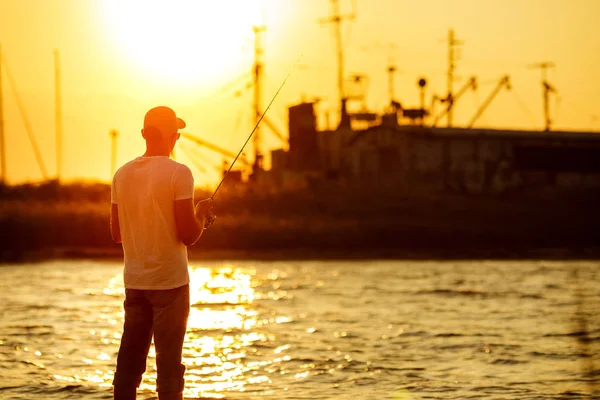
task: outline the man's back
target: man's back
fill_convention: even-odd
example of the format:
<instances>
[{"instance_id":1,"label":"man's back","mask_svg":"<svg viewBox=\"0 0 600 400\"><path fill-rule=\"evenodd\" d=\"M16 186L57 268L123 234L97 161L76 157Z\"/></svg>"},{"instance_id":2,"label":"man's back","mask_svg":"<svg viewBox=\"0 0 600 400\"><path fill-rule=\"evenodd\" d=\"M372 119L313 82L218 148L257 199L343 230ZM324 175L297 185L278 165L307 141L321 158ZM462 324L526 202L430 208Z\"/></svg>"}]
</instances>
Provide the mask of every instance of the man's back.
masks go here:
<instances>
[{"instance_id":1,"label":"man's back","mask_svg":"<svg viewBox=\"0 0 600 400\"><path fill-rule=\"evenodd\" d=\"M165 156L137 157L120 168L113 178L112 203L118 205L118 216L125 261L124 282L127 289L172 289L189 283L187 264L187 248L178 238L174 213L174 201L193 198L193 178L188 167L178 163Z\"/></svg>"}]
</instances>

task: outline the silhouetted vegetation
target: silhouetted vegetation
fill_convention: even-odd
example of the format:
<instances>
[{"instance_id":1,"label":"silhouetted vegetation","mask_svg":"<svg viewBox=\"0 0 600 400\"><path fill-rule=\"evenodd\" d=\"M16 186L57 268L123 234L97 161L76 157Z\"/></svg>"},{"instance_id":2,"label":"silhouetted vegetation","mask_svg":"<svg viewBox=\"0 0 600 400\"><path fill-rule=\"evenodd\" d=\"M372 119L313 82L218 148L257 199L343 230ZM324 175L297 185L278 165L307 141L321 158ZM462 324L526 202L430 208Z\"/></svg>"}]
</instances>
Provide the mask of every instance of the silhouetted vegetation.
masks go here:
<instances>
[{"instance_id":1,"label":"silhouetted vegetation","mask_svg":"<svg viewBox=\"0 0 600 400\"><path fill-rule=\"evenodd\" d=\"M345 258L350 257L445 258L501 258L546 257L597 258L599 253L598 232L600 210L597 206L598 189L564 192L548 189L499 195L471 196L443 193L364 190L339 187L277 192L251 189L219 192L216 204L218 220L191 250L191 257ZM96 183L62 185L50 183L42 185L29 185L1 188L0 227L2 233L0 260L9 261L54 257L121 257L120 245L112 243L108 226L110 203L110 185ZM196 199L208 197L209 193L197 191Z\"/></svg>"}]
</instances>

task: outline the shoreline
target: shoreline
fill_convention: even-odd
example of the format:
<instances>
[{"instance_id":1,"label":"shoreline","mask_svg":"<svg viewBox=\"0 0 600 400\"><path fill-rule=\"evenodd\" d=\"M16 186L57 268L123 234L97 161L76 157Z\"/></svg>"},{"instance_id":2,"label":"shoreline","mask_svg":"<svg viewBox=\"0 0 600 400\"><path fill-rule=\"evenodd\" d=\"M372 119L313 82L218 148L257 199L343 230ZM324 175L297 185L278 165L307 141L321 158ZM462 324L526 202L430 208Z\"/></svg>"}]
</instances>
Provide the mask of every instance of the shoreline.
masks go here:
<instances>
[{"instance_id":1,"label":"shoreline","mask_svg":"<svg viewBox=\"0 0 600 400\"><path fill-rule=\"evenodd\" d=\"M421 249L417 250L403 249L364 249L351 251L304 249L287 249L283 251L275 249L251 250L220 249L216 250L189 249L189 262L200 261L356 261L379 260L418 261L497 260L511 261L526 260L537 260L600 261L600 247L577 249L555 248L521 249L517 250L503 249L456 250L446 249ZM103 249L62 248L64 249L45 249L40 251L23 254L18 257L7 257L4 253L0 259L0 265L44 262L54 260L105 260L118 262L123 260L122 250L117 248Z\"/></svg>"},{"instance_id":2,"label":"shoreline","mask_svg":"<svg viewBox=\"0 0 600 400\"><path fill-rule=\"evenodd\" d=\"M269 194L249 192L244 197L224 196L219 203L219 220L199 242L189 248L189 260L374 260L600 260L600 242L596 234L600 221L600 211L597 206L598 191L566 192L541 192L479 197L446 194L407 194L400 191L383 192L368 196L362 191L317 191ZM65 186L63 196L71 190L82 193L78 200L56 198L48 202L24 192L22 200L0 199L0 229L3 239L0 245L0 264L19 263L58 259L91 259L123 261L122 249L110 238L108 200L101 198L109 196L108 187L98 188L98 199L81 200L83 194L90 195L90 189Z\"/></svg>"}]
</instances>

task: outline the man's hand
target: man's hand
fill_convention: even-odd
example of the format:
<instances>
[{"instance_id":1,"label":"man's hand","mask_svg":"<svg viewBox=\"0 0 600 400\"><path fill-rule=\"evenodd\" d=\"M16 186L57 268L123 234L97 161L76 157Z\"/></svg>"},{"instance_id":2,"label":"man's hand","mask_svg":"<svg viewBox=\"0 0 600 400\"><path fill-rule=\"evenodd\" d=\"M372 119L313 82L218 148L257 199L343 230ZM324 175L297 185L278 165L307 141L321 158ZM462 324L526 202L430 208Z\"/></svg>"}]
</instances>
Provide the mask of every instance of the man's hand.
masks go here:
<instances>
[{"instance_id":1,"label":"man's hand","mask_svg":"<svg viewBox=\"0 0 600 400\"><path fill-rule=\"evenodd\" d=\"M213 200L209 198L200 201L196 204L195 209L195 214L196 218L202 227L204 228L205 222L208 217L213 215L214 209Z\"/></svg>"}]
</instances>

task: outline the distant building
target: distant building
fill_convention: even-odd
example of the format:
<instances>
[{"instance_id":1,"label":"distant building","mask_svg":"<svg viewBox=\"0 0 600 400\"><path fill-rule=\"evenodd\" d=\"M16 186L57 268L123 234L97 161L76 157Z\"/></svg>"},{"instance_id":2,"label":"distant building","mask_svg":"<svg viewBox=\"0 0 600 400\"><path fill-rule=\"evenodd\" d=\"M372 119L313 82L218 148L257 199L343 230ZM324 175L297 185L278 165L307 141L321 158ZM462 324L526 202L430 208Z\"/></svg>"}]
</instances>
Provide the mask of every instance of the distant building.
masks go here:
<instances>
[{"instance_id":1,"label":"distant building","mask_svg":"<svg viewBox=\"0 0 600 400\"><path fill-rule=\"evenodd\" d=\"M374 120L370 113L367 129L355 129L356 125L364 122L361 116L350 114L343 115L342 124L335 130L317 131L314 103L302 103L289 108L290 149L286 153L283 149L272 151L273 174L285 171L287 176L304 177L334 179L349 185L412 185L427 184L442 188L470 192L500 191L519 186L545 184L564 186L583 185L600 185L600 132L568 132L424 127L416 124L400 125L397 113L389 113Z\"/></svg>"},{"instance_id":2,"label":"distant building","mask_svg":"<svg viewBox=\"0 0 600 400\"><path fill-rule=\"evenodd\" d=\"M340 150L342 172L358 182L387 183L418 182L425 179L439 183L442 187L469 192L501 191L511 187L538 183L564 186L573 185L600 185L600 133L588 132L551 132L483 129L433 128L414 126L386 126L382 125L356 133Z\"/></svg>"},{"instance_id":3,"label":"distant building","mask_svg":"<svg viewBox=\"0 0 600 400\"><path fill-rule=\"evenodd\" d=\"M319 155L319 149L316 117L314 109L314 103L303 103L290 107L288 111L289 147L287 164L287 168L296 171L319 171L322 167Z\"/></svg>"}]
</instances>

